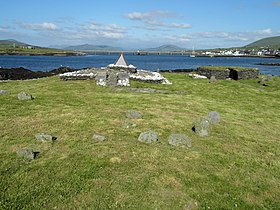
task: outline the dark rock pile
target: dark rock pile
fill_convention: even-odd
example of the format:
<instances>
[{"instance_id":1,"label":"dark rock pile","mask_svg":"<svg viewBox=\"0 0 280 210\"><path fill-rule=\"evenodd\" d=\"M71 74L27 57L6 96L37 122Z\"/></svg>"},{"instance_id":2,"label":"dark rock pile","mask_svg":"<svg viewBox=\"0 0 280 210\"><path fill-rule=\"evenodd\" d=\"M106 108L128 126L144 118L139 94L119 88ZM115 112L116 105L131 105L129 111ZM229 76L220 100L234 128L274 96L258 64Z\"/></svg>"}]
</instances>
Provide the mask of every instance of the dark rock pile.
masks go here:
<instances>
[{"instance_id":1,"label":"dark rock pile","mask_svg":"<svg viewBox=\"0 0 280 210\"><path fill-rule=\"evenodd\" d=\"M22 68L24 67L20 67L18 68L0 68L0 80L20 80L35 79L45 77L52 76L63 73L75 71L76 70L68 67L61 67L48 72L34 71L28 69Z\"/></svg>"}]
</instances>

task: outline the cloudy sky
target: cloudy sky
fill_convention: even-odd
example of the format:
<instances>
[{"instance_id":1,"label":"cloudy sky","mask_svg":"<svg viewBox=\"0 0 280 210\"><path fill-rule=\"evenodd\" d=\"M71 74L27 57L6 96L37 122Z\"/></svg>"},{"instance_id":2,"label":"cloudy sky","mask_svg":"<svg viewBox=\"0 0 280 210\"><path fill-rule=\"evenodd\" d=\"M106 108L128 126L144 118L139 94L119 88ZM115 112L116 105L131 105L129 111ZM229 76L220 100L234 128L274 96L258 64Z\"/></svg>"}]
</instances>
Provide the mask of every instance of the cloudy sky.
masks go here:
<instances>
[{"instance_id":1,"label":"cloudy sky","mask_svg":"<svg viewBox=\"0 0 280 210\"><path fill-rule=\"evenodd\" d=\"M197 49L208 48L242 46L265 37L280 35L280 26L279 22L280 10L280 0L140 0L136 1L122 0L51 0L1 0L0 5L1 10L0 17L0 39L13 39L35 45L43 46L60 45L72 45L85 44L108 45L130 49L156 47L165 44L172 44L188 49L193 47Z\"/></svg>"}]
</instances>

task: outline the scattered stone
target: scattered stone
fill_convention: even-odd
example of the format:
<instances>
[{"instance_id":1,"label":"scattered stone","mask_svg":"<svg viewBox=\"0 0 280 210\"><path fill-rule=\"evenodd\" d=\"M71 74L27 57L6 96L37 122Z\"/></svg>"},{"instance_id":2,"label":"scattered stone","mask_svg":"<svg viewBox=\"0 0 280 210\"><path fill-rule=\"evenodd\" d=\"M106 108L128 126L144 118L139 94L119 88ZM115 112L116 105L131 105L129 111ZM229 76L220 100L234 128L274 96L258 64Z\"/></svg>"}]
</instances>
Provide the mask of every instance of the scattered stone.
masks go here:
<instances>
[{"instance_id":1,"label":"scattered stone","mask_svg":"<svg viewBox=\"0 0 280 210\"><path fill-rule=\"evenodd\" d=\"M195 122L195 124L193 128L193 129L198 136L202 137L210 135L211 124L209 120L204 118L202 119L201 119Z\"/></svg>"},{"instance_id":2,"label":"scattered stone","mask_svg":"<svg viewBox=\"0 0 280 210\"><path fill-rule=\"evenodd\" d=\"M270 74L268 74L268 81L273 81L273 76Z\"/></svg>"},{"instance_id":3,"label":"scattered stone","mask_svg":"<svg viewBox=\"0 0 280 210\"><path fill-rule=\"evenodd\" d=\"M106 141L106 137L102 135L98 134L94 134L92 137L93 140L100 142Z\"/></svg>"},{"instance_id":4,"label":"scattered stone","mask_svg":"<svg viewBox=\"0 0 280 210\"><path fill-rule=\"evenodd\" d=\"M113 87L117 86L118 80L117 72L115 71L108 71L107 74L108 74L107 78L106 83L107 86L111 86Z\"/></svg>"},{"instance_id":5,"label":"scattered stone","mask_svg":"<svg viewBox=\"0 0 280 210\"><path fill-rule=\"evenodd\" d=\"M107 72L105 71L100 71L102 72L98 72L95 79L96 80L96 84L102 86L106 86Z\"/></svg>"},{"instance_id":6,"label":"scattered stone","mask_svg":"<svg viewBox=\"0 0 280 210\"><path fill-rule=\"evenodd\" d=\"M141 119L142 118L142 114L140 112L133 110L128 110L126 113L126 117L130 119Z\"/></svg>"},{"instance_id":7,"label":"scattered stone","mask_svg":"<svg viewBox=\"0 0 280 210\"><path fill-rule=\"evenodd\" d=\"M172 94L185 95L190 93L186 91L179 91L165 90L149 88L115 88L114 90L118 92L125 91L126 91L134 93L157 93L168 94Z\"/></svg>"},{"instance_id":8,"label":"scattered stone","mask_svg":"<svg viewBox=\"0 0 280 210\"><path fill-rule=\"evenodd\" d=\"M119 72L118 75L117 86L130 86L129 75L127 72Z\"/></svg>"},{"instance_id":9,"label":"scattered stone","mask_svg":"<svg viewBox=\"0 0 280 210\"><path fill-rule=\"evenodd\" d=\"M132 128L137 127L137 124L136 124L128 119L127 118L124 122L123 127L129 129L127 128Z\"/></svg>"},{"instance_id":10,"label":"scattered stone","mask_svg":"<svg viewBox=\"0 0 280 210\"><path fill-rule=\"evenodd\" d=\"M190 138L184 134L171 134L168 139L168 143L171 145L179 147L190 147L188 148L192 147L192 142Z\"/></svg>"},{"instance_id":11,"label":"scattered stone","mask_svg":"<svg viewBox=\"0 0 280 210\"><path fill-rule=\"evenodd\" d=\"M41 142L53 142L51 141L56 140L56 137L52 136L51 134L43 133L37 133L35 136L36 139Z\"/></svg>"},{"instance_id":12,"label":"scattered stone","mask_svg":"<svg viewBox=\"0 0 280 210\"><path fill-rule=\"evenodd\" d=\"M152 131L146 131L148 132L143 132L139 135L138 140L139 141L145 143L156 143L158 140L158 134L156 132Z\"/></svg>"},{"instance_id":13,"label":"scattered stone","mask_svg":"<svg viewBox=\"0 0 280 210\"><path fill-rule=\"evenodd\" d=\"M206 76L193 73L190 73L189 76L193 77L195 79L207 79L207 77Z\"/></svg>"},{"instance_id":14,"label":"scattered stone","mask_svg":"<svg viewBox=\"0 0 280 210\"><path fill-rule=\"evenodd\" d=\"M216 83L217 81L217 80L215 76L211 76L210 79L210 83Z\"/></svg>"},{"instance_id":15,"label":"scattered stone","mask_svg":"<svg viewBox=\"0 0 280 210\"><path fill-rule=\"evenodd\" d=\"M262 77L258 83L263 83L267 81L268 79L265 77L263 77L263 79Z\"/></svg>"},{"instance_id":16,"label":"scattered stone","mask_svg":"<svg viewBox=\"0 0 280 210\"><path fill-rule=\"evenodd\" d=\"M36 152L33 151L33 149L27 148L23 148L21 149L20 149L16 152L18 157L21 157L27 160L31 160L35 159L36 155Z\"/></svg>"},{"instance_id":17,"label":"scattered stone","mask_svg":"<svg viewBox=\"0 0 280 210\"><path fill-rule=\"evenodd\" d=\"M215 124L220 122L220 116L219 112L213 111L211 112L209 112L208 115L208 119L210 123Z\"/></svg>"},{"instance_id":18,"label":"scattered stone","mask_svg":"<svg viewBox=\"0 0 280 210\"><path fill-rule=\"evenodd\" d=\"M18 99L21 100L31 100L35 98L31 97L33 96L29 94L24 92L22 92L18 94Z\"/></svg>"},{"instance_id":19,"label":"scattered stone","mask_svg":"<svg viewBox=\"0 0 280 210\"><path fill-rule=\"evenodd\" d=\"M0 95L4 94L8 94L9 92L6 90L0 90Z\"/></svg>"},{"instance_id":20,"label":"scattered stone","mask_svg":"<svg viewBox=\"0 0 280 210\"><path fill-rule=\"evenodd\" d=\"M155 72L151 72L143 70L137 70L137 72L132 74L130 74L130 79L139 81L143 82L159 84L173 84L169 81L159 73Z\"/></svg>"}]
</instances>

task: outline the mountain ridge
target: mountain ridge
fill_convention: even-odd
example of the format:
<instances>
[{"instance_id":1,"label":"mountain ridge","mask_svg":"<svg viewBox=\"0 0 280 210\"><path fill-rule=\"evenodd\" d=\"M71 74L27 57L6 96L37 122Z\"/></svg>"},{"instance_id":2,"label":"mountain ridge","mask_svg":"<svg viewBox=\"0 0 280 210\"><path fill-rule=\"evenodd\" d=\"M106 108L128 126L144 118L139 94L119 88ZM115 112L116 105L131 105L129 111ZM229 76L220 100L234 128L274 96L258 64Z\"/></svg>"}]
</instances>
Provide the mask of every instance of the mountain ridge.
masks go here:
<instances>
[{"instance_id":1,"label":"mountain ridge","mask_svg":"<svg viewBox=\"0 0 280 210\"><path fill-rule=\"evenodd\" d=\"M243 47L251 48L252 47L260 47L258 48L266 47L278 49L280 48L280 36L275 36L271 37L267 37L256 41L249 44Z\"/></svg>"},{"instance_id":2,"label":"mountain ridge","mask_svg":"<svg viewBox=\"0 0 280 210\"><path fill-rule=\"evenodd\" d=\"M152 51L150 52L155 51L159 52L170 51L184 51L187 49L179 47L175 45L165 44L167 45L162 45L158 47L149 48L141 49L141 51Z\"/></svg>"},{"instance_id":3,"label":"mountain ridge","mask_svg":"<svg viewBox=\"0 0 280 210\"><path fill-rule=\"evenodd\" d=\"M95 51L93 50L100 51L119 51L123 50L123 49L119 47L115 47L106 45L95 45L87 44L83 44L81 45L74 45L63 48L63 49L68 50L91 50Z\"/></svg>"}]
</instances>

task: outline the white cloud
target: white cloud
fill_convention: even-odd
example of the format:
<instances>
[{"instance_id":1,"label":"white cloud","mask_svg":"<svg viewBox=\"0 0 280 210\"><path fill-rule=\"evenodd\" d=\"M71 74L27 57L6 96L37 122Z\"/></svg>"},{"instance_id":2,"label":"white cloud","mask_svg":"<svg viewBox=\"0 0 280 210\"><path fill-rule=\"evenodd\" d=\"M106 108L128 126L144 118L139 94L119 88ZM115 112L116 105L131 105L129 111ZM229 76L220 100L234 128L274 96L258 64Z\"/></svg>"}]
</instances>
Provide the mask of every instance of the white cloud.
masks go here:
<instances>
[{"instance_id":1,"label":"white cloud","mask_svg":"<svg viewBox=\"0 0 280 210\"><path fill-rule=\"evenodd\" d=\"M134 12L126 14L125 17L131 20L144 20L144 21L153 19L166 18L177 18L180 16L176 14L168 11L156 10L154 11L147 12L143 13L139 12Z\"/></svg>"},{"instance_id":2,"label":"white cloud","mask_svg":"<svg viewBox=\"0 0 280 210\"><path fill-rule=\"evenodd\" d=\"M170 26L170 27L177 28L187 29L192 27L191 24L184 24L172 23Z\"/></svg>"},{"instance_id":3,"label":"white cloud","mask_svg":"<svg viewBox=\"0 0 280 210\"><path fill-rule=\"evenodd\" d=\"M266 29L264 29L257 31L257 34L264 35L268 35L272 34L272 29L268 28Z\"/></svg>"},{"instance_id":4,"label":"white cloud","mask_svg":"<svg viewBox=\"0 0 280 210\"><path fill-rule=\"evenodd\" d=\"M58 30L59 28L58 26L53 23L43 22L45 23L32 24L24 23L20 23L20 26L26 29L33 30Z\"/></svg>"},{"instance_id":5,"label":"white cloud","mask_svg":"<svg viewBox=\"0 0 280 210\"><path fill-rule=\"evenodd\" d=\"M181 19L181 16L177 14L167 11L155 10L157 11L152 11L143 13L139 12L134 12L126 14L125 17L129 19L129 20L141 22L144 25L136 27L139 28L150 30L160 30L160 29L164 30L167 28L174 28L187 29L192 27L191 24L181 23L170 23L170 20L175 19Z\"/></svg>"},{"instance_id":6,"label":"white cloud","mask_svg":"<svg viewBox=\"0 0 280 210\"><path fill-rule=\"evenodd\" d=\"M9 32L10 27L9 29L9 27L1 26L0 27L0 33L4 33Z\"/></svg>"}]
</instances>

